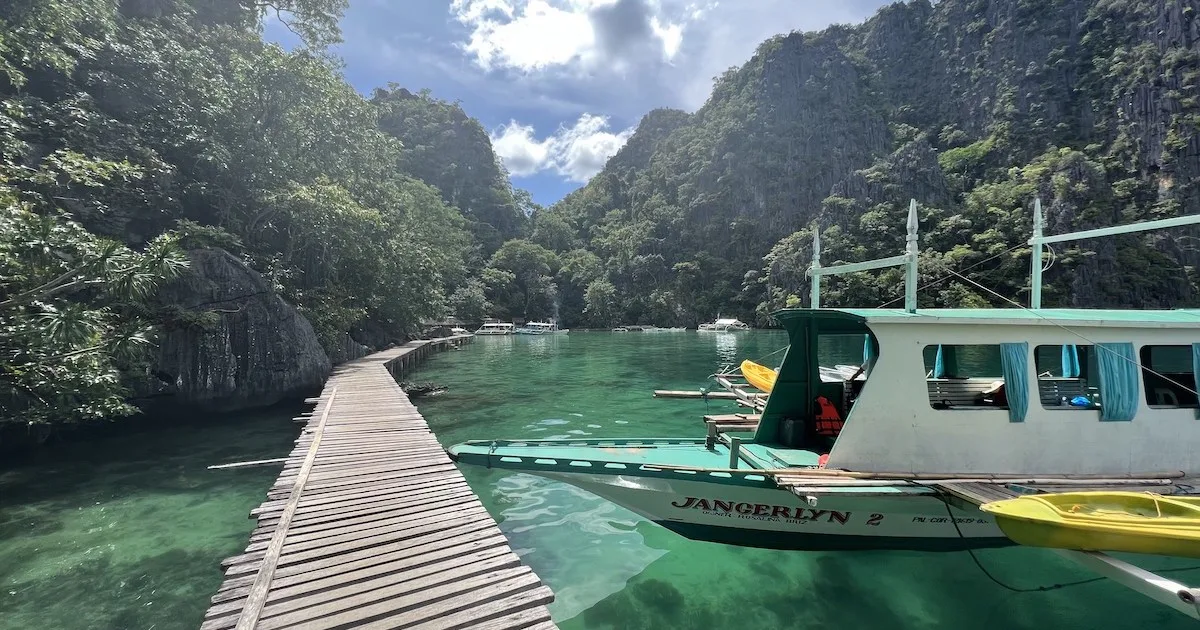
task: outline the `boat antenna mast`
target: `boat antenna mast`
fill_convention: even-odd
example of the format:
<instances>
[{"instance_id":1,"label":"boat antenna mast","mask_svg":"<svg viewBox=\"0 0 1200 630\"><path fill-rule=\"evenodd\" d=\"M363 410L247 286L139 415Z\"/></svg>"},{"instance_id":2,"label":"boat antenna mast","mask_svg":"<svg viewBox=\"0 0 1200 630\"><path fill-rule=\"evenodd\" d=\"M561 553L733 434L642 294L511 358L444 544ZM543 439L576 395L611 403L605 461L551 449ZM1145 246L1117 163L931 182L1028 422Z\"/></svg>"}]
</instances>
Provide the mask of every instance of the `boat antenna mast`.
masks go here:
<instances>
[{"instance_id":1,"label":"boat antenna mast","mask_svg":"<svg viewBox=\"0 0 1200 630\"><path fill-rule=\"evenodd\" d=\"M905 266L905 310L910 313L915 313L917 304L918 260L918 234L917 203L915 199L910 199L908 216L905 253L895 256L867 261L826 267L822 267L820 261L820 229L814 224L813 233L813 245L812 264L806 273L811 279L811 308L820 308L820 289L821 277L841 275L862 271L897 266Z\"/></svg>"},{"instance_id":2,"label":"boat antenna mast","mask_svg":"<svg viewBox=\"0 0 1200 630\"><path fill-rule=\"evenodd\" d=\"M1166 219L1141 222L1127 225L1110 227L1049 236L1044 235L1044 219L1040 197L1035 198L1033 217L1033 235L1027 243L1032 246L1030 309L1041 309L1043 263L1042 258L1044 245L1053 243L1162 229L1186 225L1200 224L1200 215L1190 215Z\"/></svg>"}]
</instances>

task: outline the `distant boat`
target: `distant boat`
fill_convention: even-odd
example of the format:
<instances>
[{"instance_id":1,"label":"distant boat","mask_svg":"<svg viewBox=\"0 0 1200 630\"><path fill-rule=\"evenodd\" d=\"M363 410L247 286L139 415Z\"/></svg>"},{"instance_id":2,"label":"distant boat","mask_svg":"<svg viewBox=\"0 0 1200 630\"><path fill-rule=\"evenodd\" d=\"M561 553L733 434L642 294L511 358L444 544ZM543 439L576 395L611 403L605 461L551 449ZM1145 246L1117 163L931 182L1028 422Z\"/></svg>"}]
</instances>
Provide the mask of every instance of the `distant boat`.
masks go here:
<instances>
[{"instance_id":1,"label":"distant boat","mask_svg":"<svg viewBox=\"0 0 1200 630\"><path fill-rule=\"evenodd\" d=\"M466 329L459 327L452 327L450 330L451 334L456 335L464 335L470 333Z\"/></svg>"},{"instance_id":2,"label":"distant boat","mask_svg":"<svg viewBox=\"0 0 1200 630\"><path fill-rule=\"evenodd\" d=\"M703 332L728 332L747 331L751 328L746 324L735 318L718 318L715 322L702 324L698 327L698 331Z\"/></svg>"},{"instance_id":3,"label":"distant boat","mask_svg":"<svg viewBox=\"0 0 1200 630\"><path fill-rule=\"evenodd\" d=\"M619 326L612 329L612 332L619 332L623 333L625 332L629 332L628 328L624 326Z\"/></svg>"},{"instance_id":4,"label":"distant boat","mask_svg":"<svg viewBox=\"0 0 1200 630\"><path fill-rule=\"evenodd\" d=\"M486 322L480 328L475 331L475 335L509 335L514 334L516 328L514 324L507 322Z\"/></svg>"},{"instance_id":5,"label":"distant boat","mask_svg":"<svg viewBox=\"0 0 1200 630\"><path fill-rule=\"evenodd\" d=\"M516 329L515 333L521 335L538 335L561 334L567 334L570 329L559 329L556 322L552 321L548 322L528 322L521 327Z\"/></svg>"}]
</instances>

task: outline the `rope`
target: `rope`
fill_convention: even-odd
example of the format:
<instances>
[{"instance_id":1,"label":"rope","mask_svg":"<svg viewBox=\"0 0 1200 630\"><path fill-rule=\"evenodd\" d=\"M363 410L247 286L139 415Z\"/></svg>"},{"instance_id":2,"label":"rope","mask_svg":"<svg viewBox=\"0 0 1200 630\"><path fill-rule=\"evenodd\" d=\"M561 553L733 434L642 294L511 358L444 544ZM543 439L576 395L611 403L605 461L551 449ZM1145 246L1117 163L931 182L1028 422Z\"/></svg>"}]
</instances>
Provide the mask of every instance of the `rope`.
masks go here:
<instances>
[{"instance_id":1,"label":"rope","mask_svg":"<svg viewBox=\"0 0 1200 630\"><path fill-rule=\"evenodd\" d=\"M1006 255L1028 245L1020 244L958 270L960 272L965 272L978 266ZM949 280L951 276L947 275L929 282L923 285L919 285L917 290L918 292ZM903 296L881 303L877 308L884 308L890 305L903 300ZM950 273L954 273L953 269Z\"/></svg>"},{"instance_id":2,"label":"rope","mask_svg":"<svg viewBox=\"0 0 1200 630\"><path fill-rule=\"evenodd\" d=\"M967 552L975 564L988 579L997 585L1011 592L1017 593L1046 592L1102 581L1108 579L1104 576L1068 582L1032 587L1020 587L1007 584L992 574L983 564L972 549L966 549ZM942 499L946 512L960 539L966 538L952 512L948 500L950 496L939 489L931 486L924 486L938 494ZM1167 573L1200 570L1200 565L1174 568L1155 569L1149 570L1153 573Z\"/></svg>"},{"instance_id":3,"label":"rope","mask_svg":"<svg viewBox=\"0 0 1200 630\"><path fill-rule=\"evenodd\" d=\"M1142 366L1135 361L1122 356L1090 339L1084 335L1073 330L1053 320L1042 315L1035 310L1027 307L973 280L952 271L952 273L964 280L1037 317L1054 325L1070 334L1080 338L1097 348L1107 351L1111 354L1164 380L1177 386L1181 389L1200 397L1200 393L1152 369Z\"/></svg>"}]
</instances>

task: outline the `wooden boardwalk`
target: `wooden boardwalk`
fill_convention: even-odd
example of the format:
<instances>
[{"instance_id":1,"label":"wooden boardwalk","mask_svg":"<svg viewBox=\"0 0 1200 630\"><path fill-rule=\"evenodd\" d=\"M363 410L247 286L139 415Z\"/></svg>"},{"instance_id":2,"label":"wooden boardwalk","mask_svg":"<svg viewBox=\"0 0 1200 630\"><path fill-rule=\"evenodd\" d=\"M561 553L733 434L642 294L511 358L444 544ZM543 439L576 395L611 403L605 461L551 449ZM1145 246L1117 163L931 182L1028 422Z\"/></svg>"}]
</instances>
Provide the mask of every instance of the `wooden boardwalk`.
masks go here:
<instances>
[{"instance_id":1,"label":"wooden boardwalk","mask_svg":"<svg viewBox=\"0 0 1200 630\"><path fill-rule=\"evenodd\" d=\"M554 628L546 607L554 595L516 555L390 372L407 368L438 346L466 340L456 338L413 343L340 365L330 377L266 502L251 513L259 520L244 553L224 561L225 578L204 618L202 630L293 628L410 628L433 629L478 628Z\"/></svg>"}]
</instances>

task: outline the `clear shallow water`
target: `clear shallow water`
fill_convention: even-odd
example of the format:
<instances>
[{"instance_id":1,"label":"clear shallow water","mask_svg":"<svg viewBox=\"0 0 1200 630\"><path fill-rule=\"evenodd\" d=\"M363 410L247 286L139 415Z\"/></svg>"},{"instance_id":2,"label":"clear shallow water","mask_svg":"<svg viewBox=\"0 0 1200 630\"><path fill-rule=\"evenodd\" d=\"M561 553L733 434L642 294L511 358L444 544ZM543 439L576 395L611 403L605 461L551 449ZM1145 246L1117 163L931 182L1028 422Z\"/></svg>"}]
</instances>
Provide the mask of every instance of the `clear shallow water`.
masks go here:
<instances>
[{"instance_id":1,"label":"clear shallow water","mask_svg":"<svg viewBox=\"0 0 1200 630\"><path fill-rule=\"evenodd\" d=\"M46 449L29 460L0 468L0 626L3 630L98 629L193 629L199 627L209 599L221 582L220 560L242 551L253 524L247 512L263 501L266 490L278 474L279 466L209 472L208 464L285 456L299 430L290 420L300 408L221 418L217 421L133 432L117 427L124 434Z\"/></svg>"},{"instance_id":2,"label":"clear shallow water","mask_svg":"<svg viewBox=\"0 0 1200 630\"><path fill-rule=\"evenodd\" d=\"M464 466L464 473L524 560L554 589L557 598L550 611L563 629L705 628L747 630L762 628L1195 628L1193 621L1115 584L1100 582L1047 593L1012 594L988 580L965 553L869 552L814 553L760 550L689 541L608 502L565 484L527 475ZM723 363L767 355L787 343L783 332L760 332L723 335L688 333L595 333L550 337L478 338L463 350L432 356L411 379L436 381L451 388L441 396L417 401L420 409L445 446L468 439L702 436L702 414L734 410L730 403L652 399L653 389L697 389ZM1015 586L1032 587L1095 577L1050 553L1031 549L979 550L978 557L995 576ZM862 344L847 342L844 348L832 348L822 363L857 363ZM1149 560L1153 567L1188 566L1186 561ZM1174 575L1200 583L1200 570ZM775 365L781 357L778 353L760 362Z\"/></svg>"},{"instance_id":3,"label":"clear shallow water","mask_svg":"<svg viewBox=\"0 0 1200 630\"><path fill-rule=\"evenodd\" d=\"M894 552L815 553L756 550L689 541L571 486L531 476L468 468L464 472L518 552L557 593L552 611L562 628L702 628L748 630L760 628L1195 628L1188 619L1110 583L1098 583L1047 594L1010 594L988 581L965 554ZM298 427L289 420L299 409L285 409L151 431L132 432L46 450L30 461L0 464L0 630L195 629L221 579L220 560L243 550L252 525L247 512L262 501L278 467L208 472L211 463L280 457L289 452ZM436 381L451 386L445 395L417 402L445 445L474 437L695 436L702 433L703 400L653 400L651 390L699 388L720 363L765 356L785 344L783 333L708 335L689 333L579 333L551 338L480 338L461 351L433 355L411 379ZM985 565L1001 578L1026 587L1093 577L1046 552L1021 549L978 552ZM823 362L854 362L862 347L848 342ZM733 409L728 403L713 403L711 412ZM1200 583L1200 570L1184 575ZM760 361L773 365L781 354Z\"/></svg>"}]
</instances>

